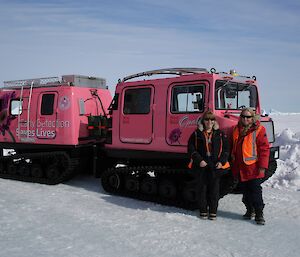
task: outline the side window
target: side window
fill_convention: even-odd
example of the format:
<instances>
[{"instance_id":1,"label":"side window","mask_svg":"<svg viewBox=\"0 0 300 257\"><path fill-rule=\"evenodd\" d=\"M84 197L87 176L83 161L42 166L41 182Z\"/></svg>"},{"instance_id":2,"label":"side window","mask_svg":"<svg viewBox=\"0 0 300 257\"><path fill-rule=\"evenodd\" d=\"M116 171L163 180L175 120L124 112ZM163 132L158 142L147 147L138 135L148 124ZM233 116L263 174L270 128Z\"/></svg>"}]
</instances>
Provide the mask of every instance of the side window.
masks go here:
<instances>
[{"instance_id":1,"label":"side window","mask_svg":"<svg viewBox=\"0 0 300 257\"><path fill-rule=\"evenodd\" d=\"M79 114L81 115L85 115L85 106L84 99L80 98L79 101Z\"/></svg>"},{"instance_id":2,"label":"side window","mask_svg":"<svg viewBox=\"0 0 300 257\"><path fill-rule=\"evenodd\" d=\"M148 114L150 111L151 90L151 89L152 88L141 88L137 89L127 89L125 92L123 109L123 113L126 114Z\"/></svg>"},{"instance_id":3,"label":"side window","mask_svg":"<svg viewBox=\"0 0 300 257\"><path fill-rule=\"evenodd\" d=\"M43 94L42 98L41 109L41 115L52 115L54 111L54 104L55 94Z\"/></svg>"},{"instance_id":4,"label":"side window","mask_svg":"<svg viewBox=\"0 0 300 257\"><path fill-rule=\"evenodd\" d=\"M10 106L10 111L11 115L16 115L14 116L21 114L22 114L22 101L21 101L18 99L13 99L12 101L11 99Z\"/></svg>"},{"instance_id":5,"label":"side window","mask_svg":"<svg viewBox=\"0 0 300 257\"><path fill-rule=\"evenodd\" d=\"M172 91L172 95L171 112L174 113L201 112L202 112L204 108L204 95L205 85L203 84L197 85L175 86L173 87Z\"/></svg>"}]
</instances>

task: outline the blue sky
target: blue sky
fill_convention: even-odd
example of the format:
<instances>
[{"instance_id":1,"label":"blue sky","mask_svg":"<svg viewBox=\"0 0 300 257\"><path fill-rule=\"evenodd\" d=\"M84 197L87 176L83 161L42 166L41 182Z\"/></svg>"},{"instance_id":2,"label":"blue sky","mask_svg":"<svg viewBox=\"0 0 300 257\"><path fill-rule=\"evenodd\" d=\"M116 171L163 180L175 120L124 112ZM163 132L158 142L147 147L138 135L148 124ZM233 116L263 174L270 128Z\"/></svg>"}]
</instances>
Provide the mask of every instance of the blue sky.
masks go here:
<instances>
[{"instance_id":1,"label":"blue sky","mask_svg":"<svg viewBox=\"0 0 300 257\"><path fill-rule=\"evenodd\" d=\"M243 75L256 75L260 84L262 105L267 111L271 108L287 112L300 112L300 83L298 77L300 65L300 0L277 1L279 0L264 0L241 1L226 0L222 1L192 0L188 1L168 0L99 1L93 0L32 1L0 0L0 81L68 74L79 74L105 77L112 91L118 78L137 72L164 67L194 67L215 68L220 71L228 71L233 68Z\"/></svg>"}]
</instances>

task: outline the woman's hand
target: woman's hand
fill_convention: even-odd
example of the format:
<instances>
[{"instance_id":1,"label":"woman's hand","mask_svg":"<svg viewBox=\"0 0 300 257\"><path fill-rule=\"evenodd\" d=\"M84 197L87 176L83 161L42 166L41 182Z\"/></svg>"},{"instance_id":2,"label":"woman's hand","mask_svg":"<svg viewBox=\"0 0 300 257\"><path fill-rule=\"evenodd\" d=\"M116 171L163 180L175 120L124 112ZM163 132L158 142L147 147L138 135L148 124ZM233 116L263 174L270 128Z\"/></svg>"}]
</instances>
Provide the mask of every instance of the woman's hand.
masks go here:
<instances>
[{"instance_id":1,"label":"woman's hand","mask_svg":"<svg viewBox=\"0 0 300 257\"><path fill-rule=\"evenodd\" d=\"M207 164L203 159L200 163L200 167L203 168L207 166Z\"/></svg>"},{"instance_id":2,"label":"woman's hand","mask_svg":"<svg viewBox=\"0 0 300 257\"><path fill-rule=\"evenodd\" d=\"M221 162L217 162L216 165L216 169L221 169L222 167L222 163Z\"/></svg>"}]
</instances>

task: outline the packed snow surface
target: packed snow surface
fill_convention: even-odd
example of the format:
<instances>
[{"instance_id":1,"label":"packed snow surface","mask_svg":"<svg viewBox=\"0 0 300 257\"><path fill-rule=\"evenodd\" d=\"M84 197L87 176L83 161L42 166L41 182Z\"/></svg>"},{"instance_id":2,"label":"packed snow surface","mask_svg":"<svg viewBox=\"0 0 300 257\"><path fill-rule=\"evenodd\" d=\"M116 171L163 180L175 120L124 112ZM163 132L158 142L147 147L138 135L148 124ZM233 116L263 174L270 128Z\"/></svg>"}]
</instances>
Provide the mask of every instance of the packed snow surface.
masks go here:
<instances>
[{"instance_id":1,"label":"packed snow surface","mask_svg":"<svg viewBox=\"0 0 300 257\"><path fill-rule=\"evenodd\" d=\"M88 257L165 256L237 256L299 256L300 206L299 192L281 190L270 188L264 190L266 206L265 217L267 222L265 226L258 226L252 221L245 221L241 219L244 209L241 203L241 195L228 195L220 201L219 214L217 221L199 220L197 211L189 211L121 197L106 195L99 185L99 181L89 177L79 177L67 183L55 186L50 186L12 181L0 180L0 188L1 192L0 209L1 218L0 223L0 257L31 257L42 256L67 257L84 256Z\"/></svg>"},{"instance_id":2,"label":"packed snow surface","mask_svg":"<svg viewBox=\"0 0 300 257\"><path fill-rule=\"evenodd\" d=\"M241 195L231 194L220 200L218 216L217 221L199 220L197 211L188 211L180 209L106 194L100 185L100 180L87 176L79 176L64 184L53 186L36 184L0 179L0 257L34 257L38 256L53 257L118 257L135 256L139 257L154 256L207 256L233 256L238 257L253 256L299 256L300 248L300 188L299 184L300 144L300 115L295 114L291 115L275 114L271 116L275 122L277 138L276 144L281 145L281 154L276 173L264 186L265 214L266 226L258 226L252 221L241 220L241 216L245 211L241 201Z\"/></svg>"}]
</instances>

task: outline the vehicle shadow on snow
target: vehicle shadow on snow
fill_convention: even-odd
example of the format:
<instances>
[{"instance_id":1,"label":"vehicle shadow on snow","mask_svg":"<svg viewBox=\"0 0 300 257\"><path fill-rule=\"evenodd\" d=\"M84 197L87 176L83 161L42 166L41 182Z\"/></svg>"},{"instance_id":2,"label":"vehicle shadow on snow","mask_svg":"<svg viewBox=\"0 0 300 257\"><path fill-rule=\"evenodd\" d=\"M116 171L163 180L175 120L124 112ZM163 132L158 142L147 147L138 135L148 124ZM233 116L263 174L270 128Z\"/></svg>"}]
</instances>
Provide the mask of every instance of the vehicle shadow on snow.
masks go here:
<instances>
[{"instance_id":1,"label":"vehicle shadow on snow","mask_svg":"<svg viewBox=\"0 0 300 257\"><path fill-rule=\"evenodd\" d=\"M102 188L101 183L99 178L96 178L91 175L84 175L80 174L73 178L73 179L66 182L64 184L74 187L85 189L85 190L98 193L105 193L104 189Z\"/></svg>"},{"instance_id":2,"label":"vehicle shadow on snow","mask_svg":"<svg viewBox=\"0 0 300 257\"><path fill-rule=\"evenodd\" d=\"M218 210L218 217L221 217L227 219L238 220L242 220L242 217L240 213L237 213L228 211Z\"/></svg>"},{"instance_id":3,"label":"vehicle shadow on snow","mask_svg":"<svg viewBox=\"0 0 300 257\"><path fill-rule=\"evenodd\" d=\"M170 206L163 205L156 203L148 202L144 201L120 196L108 195L103 195L102 198L103 199L108 202L122 207L127 208L141 210L151 210L156 212L171 213L176 213L197 217L199 217L199 211L198 209L193 211ZM218 212L218 218L221 218L235 220L243 220L242 218L242 214L237 211L237 212L226 211L224 210L219 209Z\"/></svg>"},{"instance_id":4,"label":"vehicle shadow on snow","mask_svg":"<svg viewBox=\"0 0 300 257\"><path fill-rule=\"evenodd\" d=\"M109 193L105 192L101 184L101 180L92 176L93 175L88 175L80 174L75 177L70 181L63 183L69 186L83 189L92 192L99 193L99 197L109 203L126 208L138 210L151 210L159 212L170 213L180 213L193 216L196 216L196 213L193 211L185 210L177 207L167 206L151 202L144 201L136 199L124 197L123 196L111 195Z\"/></svg>"},{"instance_id":5,"label":"vehicle shadow on snow","mask_svg":"<svg viewBox=\"0 0 300 257\"><path fill-rule=\"evenodd\" d=\"M102 199L112 204L120 206L126 208L140 210L149 210L157 212L170 213L178 213L193 216L197 216L197 212L183 209L176 207L164 205L156 203L139 200L138 199L128 198L120 196L110 195L104 195L106 196L102 196Z\"/></svg>"},{"instance_id":6,"label":"vehicle shadow on snow","mask_svg":"<svg viewBox=\"0 0 300 257\"><path fill-rule=\"evenodd\" d=\"M193 211L175 207L163 205L156 203L144 201L136 199L119 196L107 194L102 187L100 179L94 177L90 175L78 175L71 180L65 183L65 184L70 186L84 189L92 192L99 193L99 197L109 203L122 207L131 209L142 210L150 210L158 212L169 213L178 213L186 215L194 216L198 216L198 210ZM218 217L228 219L237 220L241 220L241 214L237 212L225 211L219 208L218 213ZM221 201L226 201L226 199L221 199Z\"/></svg>"}]
</instances>

